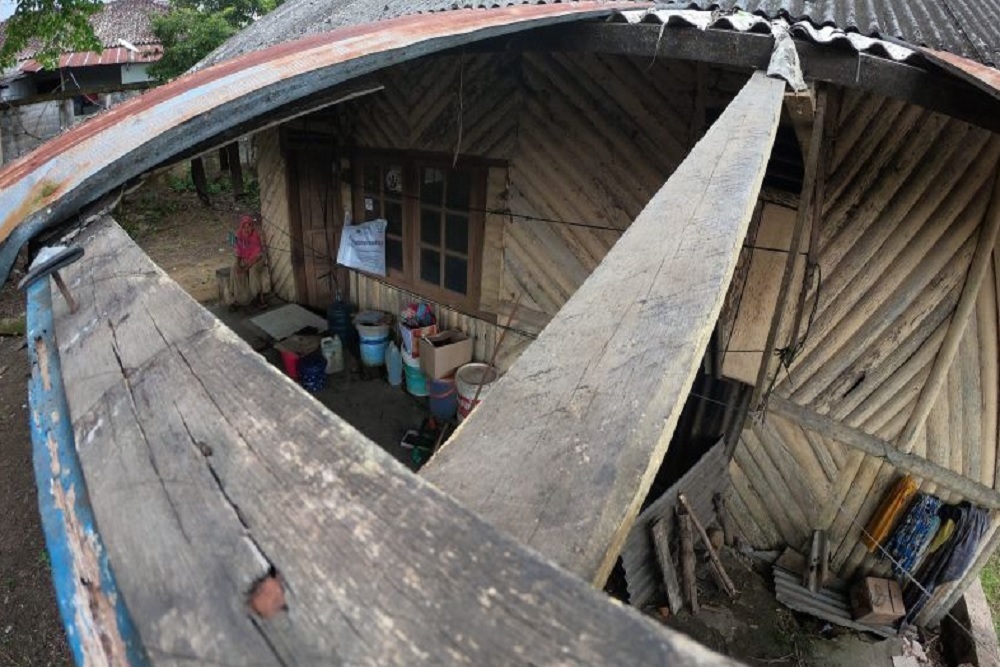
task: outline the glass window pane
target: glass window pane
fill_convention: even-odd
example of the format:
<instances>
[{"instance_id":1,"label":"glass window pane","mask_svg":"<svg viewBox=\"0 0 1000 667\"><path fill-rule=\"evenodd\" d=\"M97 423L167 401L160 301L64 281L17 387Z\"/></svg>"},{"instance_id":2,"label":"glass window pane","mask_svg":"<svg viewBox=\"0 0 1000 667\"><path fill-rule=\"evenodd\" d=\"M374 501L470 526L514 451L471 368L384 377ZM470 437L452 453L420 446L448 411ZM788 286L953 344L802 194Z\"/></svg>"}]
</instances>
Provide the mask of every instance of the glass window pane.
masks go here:
<instances>
[{"instance_id":1,"label":"glass window pane","mask_svg":"<svg viewBox=\"0 0 1000 667\"><path fill-rule=\"evenodd\" d=\"M420 275L422 280L429 282L435 285L440 285L441 281L440 276L440 263L441 256L437 251L426 249L421 249Z\"/></svg>"},{"instance_id":2,"label":"glass window pane","mask_svg":"<svg viewBox=\"0 0 1000 667\"><path fill-rule=\"evenodd\" d=\"M392 235L403 236L403 222L402 203L395 201L387 200L385 203L385 213L388 223L387 232Z\"/></svg>"},{"instance_id":3,"label":"glass window pane","mask_svg":"<svg viewBox=\"0 0 1000 667\"><path fill-rule=\"evenodd\" d=\"M448 214L446 218L445 243L447 249L465 254L468 254L468 235L469 229L468 218L462 215Z\"/></svg>"},{"instance_id":4,"label":"glass window pane","mask_svg":"<svg viewBox=\"0 0 1000 667\"><path fill-rule=\"evenodd\" d=\"M388 167L385 171L385 193L403 193L403 171L401 166L396 165Z\"/></svg>"},{"instance_id":5,"label":"glass window pane","mask_svg":"<svg viewBox=\"0 0 1000 667\"><path fill-rule=\"evenodd\" d=\"M394 239L386 239L386 261L387 267L392 269L403 270L403 257L402 242Z\"/></svg>"},{"instance_id":6,"label":"glass window pane","mask_svg":"<svg viewBox=\"0 0 1000 667\"><path fill-rule=\"evenodd\" d=\"M420 201L439 205L443 203L445 174L442 169L422 167L420 170Z\"/></svg>"},{"instance_id":7,"label":"glass window pane","mask_svg":"<svg viewBox=\"0 0 1000 667\"><path fill-rule=\"evenodd\" d=\"M469 208L471 197L471 187L472 181L471 172L467 171L448 171L447 196L447 207L456 209L465 210Z\"/></svg>"},{"instance_id":8,"label":"glass window pane","mask_svg":"<svg viewBox=\"0 0 1000 667\"><path fill-rule=\"evenodd\" d=\"M445 275L444 286L449 290L463 294L467 294L467 269L468 265L466 260L461 258L450 256L445 257Z\"/></svg>"},{"instance_id":9,"label":"glass window pane","mask_svg":"<svg viewBox=\"0 0 1000 667\"><path fill-rule=\"evenodd\" d=\"M431 245L440 246L441 242L441 214L438 210L421 208L421 241Z\"/></svg>"},{"instance_id":10,"label":"glass window pane","mask_svg":"<svg viewBox=\"0 0 1000 667\"><path fill-rule=\"evenodd\" d=\"M380 178L380 169L378 165L366 165L364 169L363 188L366 193L375 194L379 194L380 192L379 184Z\"/></svg>"}]
</instances>

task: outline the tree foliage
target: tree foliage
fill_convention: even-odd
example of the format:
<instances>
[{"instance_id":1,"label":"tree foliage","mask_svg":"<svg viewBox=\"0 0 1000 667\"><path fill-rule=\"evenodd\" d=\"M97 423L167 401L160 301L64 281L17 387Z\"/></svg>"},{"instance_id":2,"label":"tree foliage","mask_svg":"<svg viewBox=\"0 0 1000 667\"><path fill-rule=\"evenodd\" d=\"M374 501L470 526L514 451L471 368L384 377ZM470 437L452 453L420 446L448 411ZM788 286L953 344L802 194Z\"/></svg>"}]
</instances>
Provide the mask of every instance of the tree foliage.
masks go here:
<instances>
[{"instance_id":1,"label":"tree foliage","mask_svg":"<svg viewBox=\"0 0 1000 667\"><path fill-rule=\"evenodd\" d=\"M156 17L152 23L153 31L163 45L163 57L149 66L149 73L158 80L165 81L181 75L237 31L221 12L203 13L195 9L182 7L174 9L164 16Z\"/></svg>"},{"instance_id":2,"label":"tree foliage","mask_svg":"<svg viewBox=\"0 0 1000 667\"><path fill-rule=\"evenodd\" d=\"M149 67L151 75L162 81L177 77L184 73L235 33L278 5L282 0L174 0L170 13L153 19L152 29L164 47L163 58Z\"/></svg>"},{"instance_id":3,"label":"tree foliage","mask_svg":"<svg viewBox=\"0 0 1000 667\"><path fill-rule=\"evenodd\" d=\"M34 57L46 68L53 69L57 66L59 55L66 51L101 51L101 46L88 19L103 6L101 0L19 0L15 13L6 23L3 44L0 48L0 71L15 65L18 53L30 46L38 49ZM243 3L248 0L236 0Z\"/></svg>"}]
</instances>

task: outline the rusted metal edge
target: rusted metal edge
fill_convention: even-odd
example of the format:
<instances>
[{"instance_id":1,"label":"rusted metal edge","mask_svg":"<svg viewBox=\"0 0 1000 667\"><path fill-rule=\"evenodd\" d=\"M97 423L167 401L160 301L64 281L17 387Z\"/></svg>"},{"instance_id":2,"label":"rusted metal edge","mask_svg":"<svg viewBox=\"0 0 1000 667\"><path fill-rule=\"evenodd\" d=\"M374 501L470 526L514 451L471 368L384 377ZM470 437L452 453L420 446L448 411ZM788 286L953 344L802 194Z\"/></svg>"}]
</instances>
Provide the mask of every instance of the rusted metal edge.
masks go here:
<instances>
[{"instance_id":1,"label":"rusted metal edge","mask_svg":"<svg viewBox=\"0 0 1000 667\"><path fill-rule=\"evenodd\" d=\"M1000 70L951 53L919 46L920 53L930 62L946 72L956 76L974 85L994 97L1000 100Z\"/></svg>"},{"instance_id":2,"label":"rusted metal edge","mask_svg":"<svg viewBox=\"0 0 1000 667\"><path fill-rule=\"evenodd\" d=\"M30 425L33 448L33 461L43 528L59 608L68 642L76 664L148 665L140 639L117 587L107 554L97 530L75 444L73 429L63 384L58 349L55 339L49 279L41 279L27 287L27 311L28 347L32 373L29 383Z\"/></svg>"},{"instance_id":3,"label":"rusted metal edge","mask_svg":"<svg viewBox=\"0 0 1000 667\"><path fill-rule=\"evenodd\" d=\"M335 30L249 54L182 77L117 106L59 136L0 170L0 282L5 281L20 249L34 236L70 218L82 207L119 186L222 132L303 98L391 65L481 40L566 22L607 16L622 5L585 1L580 3L505 7L485 11L463 10L417 15Z\"/></svg>"}]
</instances>

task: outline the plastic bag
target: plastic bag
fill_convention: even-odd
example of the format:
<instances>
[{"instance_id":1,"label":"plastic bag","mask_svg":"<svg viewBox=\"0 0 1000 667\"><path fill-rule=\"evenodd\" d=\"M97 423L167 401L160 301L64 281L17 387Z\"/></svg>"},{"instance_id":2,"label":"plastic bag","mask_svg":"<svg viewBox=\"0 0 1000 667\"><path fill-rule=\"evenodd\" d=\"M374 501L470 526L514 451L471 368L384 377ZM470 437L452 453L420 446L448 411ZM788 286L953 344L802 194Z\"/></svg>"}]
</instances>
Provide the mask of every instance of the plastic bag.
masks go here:
<instances>
[{"instance_id":1,"label":"plastic bag","mask_svg":"<svg viewBox=\"0 0 1000 667\"><path fill-rule=\"evenodd\" d=\"M386 276L385 253L385 233L388 223L384 218L344 227L342 233L337 258L337 263L344 266L381 276Z\"/></svg>"}]
</instances>

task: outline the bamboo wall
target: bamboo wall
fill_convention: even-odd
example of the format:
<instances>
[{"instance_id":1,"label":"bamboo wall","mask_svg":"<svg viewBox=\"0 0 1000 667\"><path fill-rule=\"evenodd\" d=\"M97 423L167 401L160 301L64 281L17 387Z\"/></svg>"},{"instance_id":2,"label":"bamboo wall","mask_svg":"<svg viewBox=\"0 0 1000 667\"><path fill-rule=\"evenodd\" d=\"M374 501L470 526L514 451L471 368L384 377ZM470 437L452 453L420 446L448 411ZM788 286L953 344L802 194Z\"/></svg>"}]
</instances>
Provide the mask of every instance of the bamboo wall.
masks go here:
<instances>
[{"instance_id":1,"label":"bamboo wall","mask_svg":"<svg viewBox=\"0 0 1000 667\"><path fill-rule=\"evenodd\" d=\"M294 127L329 131L344 156L354 147L422 151L483 157L503 161L490 170L486 207L508 213L486 215L480 311L488 316L505 313L521 294L524 329L536 333L584 280L682 159L702 129L705 108L723 107L745 81L746 76L685 63L582 54L479 54L436 57L390 67L377 75L383 90L294 123Z\"/></svg>"},{"instance_id":2,"label":"bamboo wall","mask_svg":"<svg viewBox=\"0 0 1000 667\"><path fill-rule=\"evenodd\" d=\"M909 418L944 339L967 276L1000 158L1000 137L911 105L866 94L847 92L835 96L839 107L827 126L826 182L817 248L822 280L806 302L818 304L806 343L786 373L782 370L775 392L800 405L893 443ZM768 413L763 421L748 422L729 468L733 482L731 513L751 544L770 547L786 544L802 550L813 528L829 529L835 570L845 579L880 568L858 543L861 530L898 473L889 465L801 427L780 415ZM912 451L993 487L997 479L997 288L995 265L982 291L943 390ZM947 501L960 500L955 495L924 485Z\"/></svg>"},{"instance_id":3,"label":"bamboo wall","mask_svg":"<svg viewBox=\"0 0 1000 667\"><path fill-rule=\"evenodd\" d=\"M279 129L271 128L254 135L255 151L257 158L257 174L260 187L261 210L264 239L266 246L273 293L288 301L297 301L297 295L291 254L290 215L287 191L286 164L280 149Z\"/></svg>"}]
</instances>

